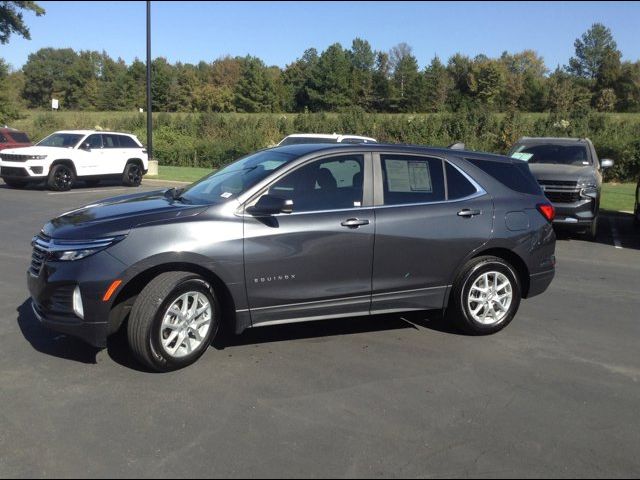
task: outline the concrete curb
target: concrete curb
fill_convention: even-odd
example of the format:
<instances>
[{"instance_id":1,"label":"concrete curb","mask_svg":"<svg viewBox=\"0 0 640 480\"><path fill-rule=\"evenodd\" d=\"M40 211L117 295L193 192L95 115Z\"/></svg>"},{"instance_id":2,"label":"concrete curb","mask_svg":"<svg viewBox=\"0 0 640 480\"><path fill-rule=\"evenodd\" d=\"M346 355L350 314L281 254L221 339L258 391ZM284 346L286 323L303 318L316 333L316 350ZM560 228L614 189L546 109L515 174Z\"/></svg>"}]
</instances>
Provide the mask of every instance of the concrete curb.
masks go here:
<instances>
[{"instance_id":1,"label":"concrete curb","mask_svg":"<svg viewBox=\"0 0 640 480\"><path fill-rule=\"evenodd\" d=\"M156 179L150 178L143 178L143 183L162 184L167 184L188 185L194 182L190 182L171 180Z\"/></svg>"}]
</instances>

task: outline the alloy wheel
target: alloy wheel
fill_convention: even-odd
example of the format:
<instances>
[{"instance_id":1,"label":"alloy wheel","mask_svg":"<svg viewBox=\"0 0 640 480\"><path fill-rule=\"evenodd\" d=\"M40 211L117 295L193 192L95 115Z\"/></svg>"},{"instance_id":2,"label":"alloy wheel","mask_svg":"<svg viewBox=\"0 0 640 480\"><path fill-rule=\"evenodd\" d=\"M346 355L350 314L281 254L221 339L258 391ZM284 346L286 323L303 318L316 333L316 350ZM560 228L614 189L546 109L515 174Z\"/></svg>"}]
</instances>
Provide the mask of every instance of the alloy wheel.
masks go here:
<instances>
[{"instance_id":1,"label":"alloy wheel","mask_svg":"<svg viewBox=\"0 0 640 480\"><path fill-rule=\"evenodd\" d=\"M506 318L513 299L513 287L508 277L502 273L495 271L490 271L479 276L474 282L469 291L467 301L467 305L469 313L474 320L483 325L489 326L498 324Z\"/></svg>"},{"instance_id":2,"label":"alloy wheel","mask_svg":"<svg viewBox=\"0 0 640 480\"><path fill-rule=\"evenodd\" d=\"M190 291L179 296L165 312L160 330L160 339L163 349L174 358L182 358L197 350L207 336L212 324L212 306L206 295L196 291Z\"/></svg>"}]
</instances>

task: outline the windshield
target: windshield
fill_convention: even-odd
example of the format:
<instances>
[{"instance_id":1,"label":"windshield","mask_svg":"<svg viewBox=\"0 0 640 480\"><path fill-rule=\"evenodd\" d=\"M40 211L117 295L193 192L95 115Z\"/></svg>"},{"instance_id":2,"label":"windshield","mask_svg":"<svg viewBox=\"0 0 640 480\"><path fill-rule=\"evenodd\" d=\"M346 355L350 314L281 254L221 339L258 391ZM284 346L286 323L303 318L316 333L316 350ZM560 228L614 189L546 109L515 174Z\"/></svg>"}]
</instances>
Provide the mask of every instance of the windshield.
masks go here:
<instances>
[{"instance_id":1,"label":"windshield","mask_svg":"<svg viewBox=\"0 0 640 480\"><path fill-rule=\"evenodd\" d=\"M272 150L265 150L245 157L216 172L209 175L188 187L180 197L188 203L205 204L218 203L240 195L280 168L296 158L294 155Z\"/></svg>"},{"instance_id":2,"label":"windshield","mask_svg":"<svg viewBox=\"0 0 640 480\"><path fill-rule=\"evenodd\" d=\"M544 145L520 145L515 147L511 153L511 157L526 161L531 164L537 163L540 164L553 164L583 166L591 165L586 146L582 145L560 145L546 144Z\"/></svg>"},{"instance_id":3,"label":"windshield","mask_svg":"<svg viewBox=\"0 0 640 480\"><path fill-rule=\"evenodd\" d=\"M55 133L42 140L37 144L38 146L49 147L70 148L74 148L80 141L85 135L80 134L62 133Z\"/></svg>"}]
</instances>

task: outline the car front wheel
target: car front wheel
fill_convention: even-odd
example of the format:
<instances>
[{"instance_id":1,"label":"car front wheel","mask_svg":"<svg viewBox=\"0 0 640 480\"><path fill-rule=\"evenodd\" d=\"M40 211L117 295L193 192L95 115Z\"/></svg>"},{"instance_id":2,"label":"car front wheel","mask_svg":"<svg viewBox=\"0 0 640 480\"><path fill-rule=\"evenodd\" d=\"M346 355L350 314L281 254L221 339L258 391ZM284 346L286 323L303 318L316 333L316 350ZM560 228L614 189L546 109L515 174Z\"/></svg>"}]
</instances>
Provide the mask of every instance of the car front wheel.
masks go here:
<instances>
[{"instance_id":1,"label":"car front wheel","mask_svg":"<svg viewBox=\"0 0 640 480\"><path fill-rule=\"evenodd\" d=\"M484 256L473 259L465 265L460 276L453 287L451 300L447 315L463 332L473 335L483 335L498 332L509 324L513 319L518 310L521 299L521 286L517 275L511 265L501 258L490 256Z\"/></svg>"},{"instance_id":2,"label":"car front wheel","mask_svg":"<svg viewBox=\"0 0 640 480\"><path fill-rule=\"evenodd\" d=\"M64 164L60 164L53 166L48 176L47 185L51 190L58 191L67 191L71 189L75 181L75 173L72 168Z\"/></svg>"},{"instance_id":3,"label":"car front wheel","mask_svg":"<svg viewBox=\"0 0 640 480\"><path fill-rule=\"evenodd\" d=\"M218 332L220 323L218 302L213 288L200 276L187 272L168 272L159 275L150 282L137 297L131 312L127 329L130 347L140 362L154 371L164 372L183 368L197 361L204 353Z\"/></svg>"}]
</instances>

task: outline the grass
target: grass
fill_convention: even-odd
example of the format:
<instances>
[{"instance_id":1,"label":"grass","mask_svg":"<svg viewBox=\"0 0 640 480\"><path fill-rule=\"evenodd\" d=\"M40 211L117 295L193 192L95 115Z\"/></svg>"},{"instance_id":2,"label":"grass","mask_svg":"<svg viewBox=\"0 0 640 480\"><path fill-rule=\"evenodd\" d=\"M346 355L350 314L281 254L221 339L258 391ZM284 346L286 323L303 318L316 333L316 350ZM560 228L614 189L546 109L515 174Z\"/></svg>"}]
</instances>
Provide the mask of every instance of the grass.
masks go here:
<instances>
[{"instance_id":1,"label":"grass","mask_svg":"<svg viewBox=\"0 0 640 480\"><path fill-rule=\"evenodd\" d=\"M601 209L612 211L634 211L636 186L638 184L632 183L624 183L620 184L614 183L608 183L603 185L602 192Z\"/></svg>"},{"instance_id":2,"label":"grass","mask_svg":"<svg viewBox=\"0 0 640 480\"><path fill-rule=\"evenodd\" d=\"M171 181L175 181L194 182L211 173L212 169L201 168L168 166L160 166L159 167L159 176L150 176L149 179L155 179Z\"/></svg>"},{"instance_id":3,"label":"grass","mask_svg":"<svg viewBox=\"0 0 640 480\"><path fill-rule=\"evenodd\" d=\"M602 210L617 211L634 211L636 183L607 183L603 185L602 193L601 206ZM165 166L159 166L159 176L150 178L156 178L161 180L193 182L212 172L212 169L184 167Z\"/></svg>"}]
</instances>

